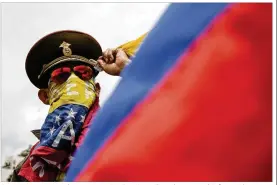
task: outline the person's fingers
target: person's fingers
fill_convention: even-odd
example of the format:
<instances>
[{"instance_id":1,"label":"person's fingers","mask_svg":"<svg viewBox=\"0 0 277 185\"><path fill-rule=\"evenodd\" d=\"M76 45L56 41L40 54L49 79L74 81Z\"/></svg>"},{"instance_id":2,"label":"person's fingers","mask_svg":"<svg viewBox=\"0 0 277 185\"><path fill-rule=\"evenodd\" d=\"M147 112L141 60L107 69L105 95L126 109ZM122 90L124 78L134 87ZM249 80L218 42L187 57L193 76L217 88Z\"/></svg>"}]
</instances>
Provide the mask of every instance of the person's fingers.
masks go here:
<instances>
[{"instance_id":1,"label":"person's fingers","mask_svg":"<svg viewBox=\"0 0 277 185\"><path fill-rule=\"evenodd\" d=\"M128 57L123 49L117 49L116 58L128 58Z\"/></svg>"},{"instance_id":2,"label":"person's fingers","mask_svg":"<svg viewBox=\"0 0 277 185\"><path fill-rule=\"evenodd\" d=\"M116 58L117 53L118 51L118 47L117 49L113 49L112 52L113 57Z\"/></svg>"},{"instance_id":3,"label":"person's fingers","mask_svg":"<svg viewBox=\"0 0 277 185\"><path fill-rule=\"evenodd\" d=\"M116 64L115 63L109 64L105 63L105 62L101 60L100 59L99 64L105 72L111 75L119 75L120 71L120 70Z\"/></svg>"},{"instance_id":4,"label":"person's fingers","mask_svg":"<svg viewBox=\"0 0 277 185\"><path fill-rule=\"evenodd\" d=\"M104 53L103 51L103 56L106 63L113 63L114 62L113 49L107 49Z\"/></svg>"},{"instance_id":5,"label":"person's fingers","mask_svg":"<svg viewBox=\"0 0 277 185\"><path fill-rule=\"evenodd\" d=\"M104 71L108 72L113 69L111 68L113 67L112 64L109 64L104 61L104 60L98 59L100 60L97 60L100 66L101 66Z\"/></svg>"},{"instance_id":6,"label":"person's fingers","mask_svg":"<svg viewBox=\"0 0 277 185\"><path fill-rule=\"evenodd\" d=\"M121 67L119 68L125 68L123 67L127 64L125 63L128 63L129 59L127 55L124 50L120 49L117 50L116 61L117 65Z\"/></svg>"},{"instance_id":7,"label":"person's fingers","mask_svg":"<svg viewBox=\"0 0 277 185\"><path fill-rule=\"evenodd\" d=\"M105 69L106 65L107 65L105 61L103 60L103 56L101 59L99 56L99 59L97 61L100 66L104 69Z\"/></svg>"},{"instance_id":8,"label":"person's fingers","mask_svg":"<svg viewBox=\"0 0 277 185\"><path fill-rule=\"evenodd\" d=\"M102 57L103 55L104 60L107 61L108 61L108 49L104 51Z\"/></svg>"},{"instance_id":9,"label":"person's fingers","mask_svg":"<svg viewBox=\"0 0 277 185\"><path fill-rule=\"evenodd\" d=\"M114 61L113 50L112 49L108 49L107 51L107 55L109 63Z\"/></svg>"},{"instance_id":10,"label":"person's fingers","mask_svg":"<svg viewBox=\"0 0 277 185\"><path fill-rule=\"evenodd\" d=\"M99 60L103 60L103 56L101 56L97 59Z\"/></svg>"},{"instance_id":11,"label":"person's fingers","mask_svg":"<svg viewBox=\"0 0 277 185\"><path fill-rule=\"evenodd\" d=\"M101 68L107 73L111 75L116 75L117 77L120 73L128 63L129 59L127 55L123 49L107 49L104 53L103 51L103 56L98 58L98 60L97 60Z\"/></svg>"}]
</instances>

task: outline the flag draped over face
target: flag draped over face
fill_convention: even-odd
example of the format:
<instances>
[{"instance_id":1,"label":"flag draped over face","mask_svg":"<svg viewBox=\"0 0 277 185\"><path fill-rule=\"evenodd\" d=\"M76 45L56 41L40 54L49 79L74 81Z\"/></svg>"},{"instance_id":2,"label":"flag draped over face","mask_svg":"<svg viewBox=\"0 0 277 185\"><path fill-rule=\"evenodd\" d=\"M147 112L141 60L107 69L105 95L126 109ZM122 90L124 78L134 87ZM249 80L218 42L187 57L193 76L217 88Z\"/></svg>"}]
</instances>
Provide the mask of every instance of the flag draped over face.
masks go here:
<instances>
[{"instance_id":1,"label":"flag draped over face","mask_svg":"<svg viewBox=\"0 0 277 185\"><path fill-rule=\"evenodd\" d=\"M67 175L66 181L272 181L272 5L268 3L219 4L215 3L183 3L171 5L148 35L132 62L123 72L121 81L112 95L98 113L92 124L83 144L78 151Z\"/></svg>"}]
</instances>

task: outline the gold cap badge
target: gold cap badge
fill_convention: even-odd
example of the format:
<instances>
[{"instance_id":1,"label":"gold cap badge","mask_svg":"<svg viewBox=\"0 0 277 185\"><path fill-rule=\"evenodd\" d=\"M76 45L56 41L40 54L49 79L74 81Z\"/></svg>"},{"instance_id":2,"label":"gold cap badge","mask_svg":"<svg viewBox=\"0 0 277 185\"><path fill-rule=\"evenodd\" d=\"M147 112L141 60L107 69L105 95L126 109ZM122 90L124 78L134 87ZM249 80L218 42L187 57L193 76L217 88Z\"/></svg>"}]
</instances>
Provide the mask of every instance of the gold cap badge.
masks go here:
<instances>
[{"instance_id":1,"label":"gold cap badge","mask_svg":"<svg viewBox=\"0 0 277 185\"><path fill-rule=\"evenodd\" d=\"M70 48L68 47L72 44L66 43L64 40L63 43L59 46L63 48L63 54L66 56L71 56L72 54L72 52Z\"/></svg>"}]
</instances>

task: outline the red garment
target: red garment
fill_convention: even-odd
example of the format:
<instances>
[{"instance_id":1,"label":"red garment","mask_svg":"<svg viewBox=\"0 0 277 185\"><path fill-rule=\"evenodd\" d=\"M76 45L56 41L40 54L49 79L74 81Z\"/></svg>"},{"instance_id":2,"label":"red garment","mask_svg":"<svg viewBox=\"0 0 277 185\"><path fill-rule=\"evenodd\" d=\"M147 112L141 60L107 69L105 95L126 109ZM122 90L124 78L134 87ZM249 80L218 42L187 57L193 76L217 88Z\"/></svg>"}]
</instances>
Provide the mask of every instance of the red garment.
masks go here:
<instances>
[{"instance_id":1,"label":"red garment","mask_svg":"<svg viewBox=\"0 0 277 185\"><path fill-rule=\"evenodd\" d=\"M99 104L99 96L95 101L94 105L91 108L84 122L81 133L80 133L79 137L78 137L76 142L75 145L76 148L74 152L75 152L77 148L79 148L81 144L82 144L91 124L93 120L93 119L95 116L100 107ZM66 166L64 170L62 171L66 172L68 169L71 163L71 161L70 159Z\"/></svg>"}]
</instances>

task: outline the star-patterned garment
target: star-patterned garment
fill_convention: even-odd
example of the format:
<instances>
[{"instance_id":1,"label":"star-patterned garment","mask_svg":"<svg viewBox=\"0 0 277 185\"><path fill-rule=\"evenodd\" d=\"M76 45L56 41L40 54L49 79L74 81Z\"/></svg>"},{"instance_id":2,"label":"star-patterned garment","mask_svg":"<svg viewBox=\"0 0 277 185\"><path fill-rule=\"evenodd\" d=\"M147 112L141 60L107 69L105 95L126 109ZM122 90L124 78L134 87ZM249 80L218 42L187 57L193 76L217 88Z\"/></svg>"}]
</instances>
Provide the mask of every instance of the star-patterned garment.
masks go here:
<instances>
[{"instance_id":1,"label":"star-patterned garment","mask_svg":"<svg viewBox=\"0 0 277 185\"><path fill-rule=\"evenodd\" d=\"M45 121L41 129L41 133L40 144L36 147L45 146L51 147L57 149L61 149L63 148L66 152L70 152L75 141L75 136L78 136L88 110L85 106L72 104L70 104L61 106L47 116Z\"/></svg>"},{"instance_id":2,"label":"star-patterned garment","mask_svg":"<svg viewBox=\"0 0 277 185\"><path fill-rule=\"evenodd\" d=\"M40 141L33 149L27 162L23 166L24 170L21 170L19 174L30 182L39 181L55 181L56 178L59 171L65 172L71 162L72 158L71 156L77 146L75 142L77 142L81 134L82 127L89 109L98 101L98 95L96 91L96 88L100 89L100 86L95 84L93 79L87 80L83 80L77 76L72 72L68 79L64 82L60 84L50 79L48 89L48 93L50 108L44 123L42 126L40 136Z\"/></svg>"},{"instance_id":3,"label":"star-patterned garment","mask_svg":"<svg viewBox=\"0 0 277 185\"><path fill-rule=\"evenodd\" d=\"M75 148L75 143L77 138L80 134L84 121L88 112L88 108L81 105L71 104L61 106L55 110L47 116L43 125L41 129L41 134L40 141L34 148L31 153L29 158L33 173L36 178L35 180L33 179L30 181L55 181L58 171L63 171L65 167L69 162L72 159L71 155Z\"/></svg>"}]
</instances>

